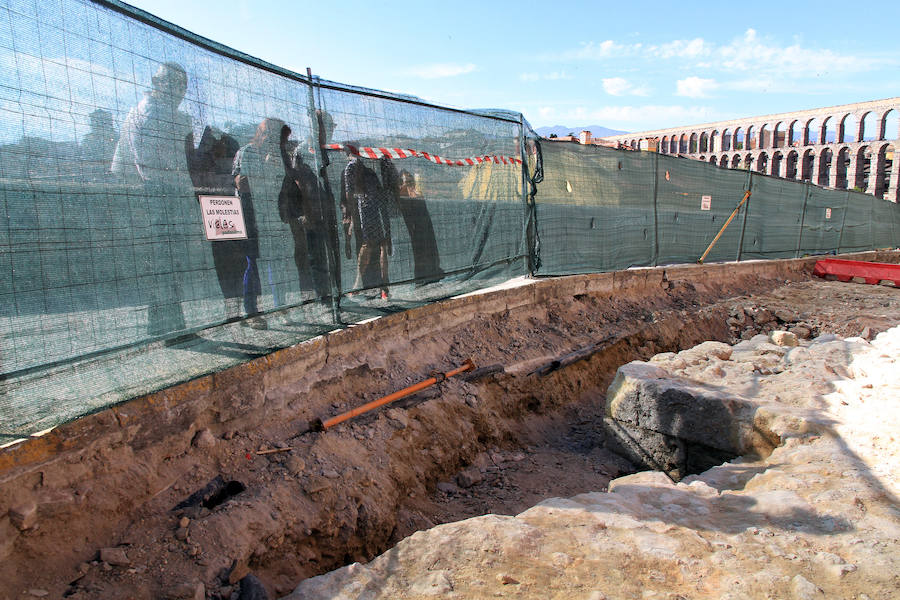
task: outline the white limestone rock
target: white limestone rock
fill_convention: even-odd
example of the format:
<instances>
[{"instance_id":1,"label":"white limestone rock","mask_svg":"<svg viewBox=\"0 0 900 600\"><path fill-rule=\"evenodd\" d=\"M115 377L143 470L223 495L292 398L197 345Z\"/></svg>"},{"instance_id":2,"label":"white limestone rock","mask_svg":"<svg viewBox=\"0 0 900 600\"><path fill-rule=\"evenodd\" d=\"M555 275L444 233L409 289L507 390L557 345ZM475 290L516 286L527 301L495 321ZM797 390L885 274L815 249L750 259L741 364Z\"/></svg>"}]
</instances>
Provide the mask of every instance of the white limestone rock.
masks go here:
<instances>
[{"instance_id":1,"label":"white limestone rock","mask_svg":"<svg viewBox=\"0 0 900 600\"><path fill-rule=\"evenodd\" d=\"M726 375L716 382L703 379L709 363L675 367L672 355L638 368L655 385L682 377L698 378L696 384L704 393L714 385L738 389L742 398L753 404L752 425L773 437L774 450L768 456L737 458L676 483L660 472L642 472L611 481L608 492L592 492L565 499L548 499L514 517L490 515L443 525L414 534L366 565L353 565L303 582L288 598L292 600L515 597L524 599L569 598L791 598L801 600L824 598L891 598L900 587L900 516L894 501L900 490L900 326L866 344L831 338L813 340L797 347L778 347L756 338L743 349L782 358L766 349L765 344L785 350L784 370L777 374L746 373L733 357L719 365ZM706 399L726 401L729 395L705 394ZM641 415L643 425L660 418ZM503 584L503 574L519 582Z\"/></svg>"}]
</instances>

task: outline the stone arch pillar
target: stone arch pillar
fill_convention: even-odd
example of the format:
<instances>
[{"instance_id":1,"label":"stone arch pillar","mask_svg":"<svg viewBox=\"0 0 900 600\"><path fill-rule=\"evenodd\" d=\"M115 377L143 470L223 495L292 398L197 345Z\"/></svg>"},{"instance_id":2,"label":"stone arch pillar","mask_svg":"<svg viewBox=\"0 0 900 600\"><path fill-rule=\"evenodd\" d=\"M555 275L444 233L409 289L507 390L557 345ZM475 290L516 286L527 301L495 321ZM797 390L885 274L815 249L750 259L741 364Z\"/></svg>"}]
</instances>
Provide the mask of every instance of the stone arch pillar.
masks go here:
<instances>
[{"instance_id":1,"label":"stone arch pillar","mask_svg":"<svg viewBox=\"0 0 900 600\"><path fill-rule=\"evenodd\" d=\"M884 157L881 149L884 145L880 144L877 148L874 146L869 146L871 151L872 158L870 162L870 167L868 184L865 193L875 195L877 188L883 184L884 173L882 172L884 168Z\"/></svg>"},{"instance_id":2,"label":"stone arch pillar","mask_svg":"<svg viewBox=\"0 0 900 600\"><path fill-rule=\"evenodd\" d=\"M894 147L895 149L892 167L891 180L890 186L885 197L885 199L895 202L900 201L900 197L898 197L898 179L900 179L900 157L897 156L898 154L897 150L899 146L895 142Z\"/></svg>"},{"instance_id":3,"label":"stone arch pillar","mask_svg":"<svg viewBox=\"0 0 900 600\"><path fill-rule=\"evenodd\" d=\"M859 143L863 143L864 116L871 111L865 110L853 113L857 121L857 124L855 134L855 142Z\"/></svg>"},{"instance_id":4,"label":"stone arch pillar","mask_svg":"<svg viewBox=\"0 0 900 600\"><path fill-rule=\"evenodd\" d=\"M837 189L837 185L838 171L837 164L840 159L840 144L829 144L829 148L832 150L831 161L829 172L829 176L828 187Z\"/></svg>"},{"instance_id":5,"label":"stone arch pillar","mask_svg":"<svg viewBox=\"0 0 900 600\"><path fill-rule=\"evenodd\" d=\"M857 173L858 155L859 148L854 149L852 147L848 152L850 161L847 167L846 180L847 178L847 190L853 190L854 188L861 187L861 182L859 179L859 173Z\"/></svg>"},{"instance_id":6,"label":"stone arch pillar","mask_svg":"<svg viewBox=\"0 0 900 600\"><path fill-rule=\"evenodd\" d=\"M812 151L813 157L811 168L809 175L809 181L815 184L819 183L818 182L818 177L820 165L820 156L818 151L814 147Z\"/></svg>"}]
</instances>

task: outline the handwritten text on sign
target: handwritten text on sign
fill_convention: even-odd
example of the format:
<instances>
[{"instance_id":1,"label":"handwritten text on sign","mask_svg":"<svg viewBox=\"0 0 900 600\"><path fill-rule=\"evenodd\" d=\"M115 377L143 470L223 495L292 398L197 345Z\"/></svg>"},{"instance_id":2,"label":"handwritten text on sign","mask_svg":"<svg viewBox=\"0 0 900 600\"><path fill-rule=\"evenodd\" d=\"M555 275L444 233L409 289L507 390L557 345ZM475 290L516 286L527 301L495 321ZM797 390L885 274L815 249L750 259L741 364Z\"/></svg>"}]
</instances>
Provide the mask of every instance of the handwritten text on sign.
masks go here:
<instances>
[{"instance_id":1,"label":"handwritten text on sign","mask_svg":"<svg viewBox=\"0 0 900 600\"><path fill-rule=\"evenodd\" d=\"M234 196L208 196L200 195L199 199L206 238L211 241L217 241L239 239L247 239L247 234L240 199Z\"/></svg>"}]
</instances>

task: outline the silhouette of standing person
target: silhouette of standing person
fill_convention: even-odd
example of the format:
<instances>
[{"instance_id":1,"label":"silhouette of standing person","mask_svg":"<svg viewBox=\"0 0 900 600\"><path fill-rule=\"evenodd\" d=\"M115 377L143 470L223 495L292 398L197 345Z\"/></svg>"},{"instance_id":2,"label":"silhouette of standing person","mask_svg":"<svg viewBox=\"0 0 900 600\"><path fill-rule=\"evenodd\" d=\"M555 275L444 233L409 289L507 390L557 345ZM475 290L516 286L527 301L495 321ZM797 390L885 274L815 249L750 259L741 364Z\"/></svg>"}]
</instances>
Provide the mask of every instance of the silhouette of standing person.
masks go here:
<instances>
[{"instance_id":1,"label":"silhouette of standing person","mask_svg":"<svg viewBox=\"0 0 900 600\"><path fill-rule=\"evenodd\" d=\"M299 145L295 150L291 160L293 175L301 193L307 256L306 263L310 272L314 291L319 299L330 299L333 294L333 282L339 287L341 279L341 267L339 257L339 244L335 202L327 175L327 165L320 165L320 171L318 175L308 163L314 160L317 152L316 143L321 149L329 142L335 127L333 119L325 110L315 110L314 130L307 139L306 147ZM302 267L298 262L298 269Z\"/></svg>"},{"instance_id":2,"label":"silhouette of standing person","mask_svg":"<svg viewBox=\"0 0 900 600\"><path fill-rule=\"evenodd\" d=\"M399 172L399 183L397 192L398 208L409 233L413 256L414 276L417 285L422 285L436 281L443 277L444 273L439 264L439 253L433 223L424 198L415 178L409 171L403 170Z\"/></svg>"},{"instance_id":3,"label":"silhouette of standing person","mask_svg":"<svg viewBox=\"0 0 900 600\"><path fill-rule=\"evenodd\" d=\"M231 196L234 192L234 181L231 175L234 157L240 147L236 139L226 133L218 132L208 125L204 130L191 161L191 175L197 195ZM226 322L237 320L241 315L241 304L243 296L243 279L246 266L248 240L238 239L210 241L212 255L218 282L223 296Z\"/></svg>"},{"instance_id":4,"label":"silhouette of standing person","mask_svg":"<svg viewBox=\"0 0 900 600\"><path fill-rule=\"evenodd\" d=\"M357 259L357 274L353 289L357 290L379 288L382 299L387 299L388 267L388 257L392 252L390 221L388 209L394 184L389 180L382 183L372 168L366 165L361 158L350 154L350 159L342 174L342 219L345 235L345 255L351 259L350 246L352 237L356 239ZM390 178L394 167L388 158L382 158L380 162L383 177Z\"/></svg>"},{"instance_id":5,"label":"silhouette of standing person","mask_svg":"<svg viewBox=\"0 0 900 600\"><path fill-rule=\"evenodd\" d=\"M274 306L278 307L283 299L283 275L281 261L283 250L279 247L283 239L275 234L282 228L278 200L285 174L285 167L280 146L284 122L274 118L266 118L260 123L251 142L240 148L235 156L232 172L236 191L245 212L245 225L247 229L247 264L244 276L244 305L248 316L253 317L246 322L248 326L258 329L268 329L267 321L260 315L257 298L261 292L260 278L264 278L270 288Z\"/></svg>"},{"instance_id":6,"label":"silhouette of standing person","mask_svg":"<svg viewBox=\"0 0 900 600\"><path fill-rule=\"evenodd\" d=\"M137 285L139 293L148 305L148 334L154 336L176 332L186 328L177 278L179 272L185 271L186 252L180 247L186 238L189 224L193 224L194 196L188 166L188 155L194 151L191 116L178 109L186 93L188 80L184 68L177 63L168 62L161 65L151 79L151 88L140 102L130 110L122 126L110 168L112 173L121 177L124 183L137 189L138 200L131 205Z\"/></svg>"}]
</instances>

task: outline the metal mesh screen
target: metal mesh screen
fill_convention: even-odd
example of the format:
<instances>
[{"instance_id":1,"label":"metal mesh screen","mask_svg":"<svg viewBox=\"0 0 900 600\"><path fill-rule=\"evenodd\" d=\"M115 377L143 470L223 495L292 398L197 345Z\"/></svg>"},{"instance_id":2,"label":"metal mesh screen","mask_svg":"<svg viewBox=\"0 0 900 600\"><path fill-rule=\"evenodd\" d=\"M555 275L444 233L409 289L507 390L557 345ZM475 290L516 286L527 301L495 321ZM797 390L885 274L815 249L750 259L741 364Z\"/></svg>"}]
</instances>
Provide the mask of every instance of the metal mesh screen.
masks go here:
<instances>
[{"instance_id":1,"label":"metal mesh screen","mask_svg":"<svg viewBox=\"0 0 900 600\"><path fill-rule=\"evenodd\" d=\"M770 258L897 245L900 226L898 206L860 194L819 188L651 153L540 142L520 114L501 110L464 111L433 106L415 98L359 88L300 75L257 60L117 2L0 0L0 215L0 366L0 443L41 430L120 401L250 360L345 324L481 288L518 276L580 273L697 260L747 190L753 191L749 206L735 218L707 259Z\"/></svg>"}]
</instances>

